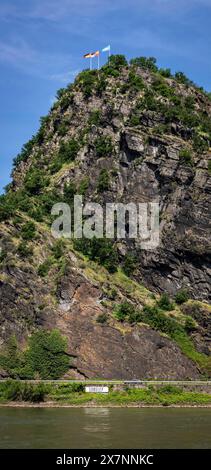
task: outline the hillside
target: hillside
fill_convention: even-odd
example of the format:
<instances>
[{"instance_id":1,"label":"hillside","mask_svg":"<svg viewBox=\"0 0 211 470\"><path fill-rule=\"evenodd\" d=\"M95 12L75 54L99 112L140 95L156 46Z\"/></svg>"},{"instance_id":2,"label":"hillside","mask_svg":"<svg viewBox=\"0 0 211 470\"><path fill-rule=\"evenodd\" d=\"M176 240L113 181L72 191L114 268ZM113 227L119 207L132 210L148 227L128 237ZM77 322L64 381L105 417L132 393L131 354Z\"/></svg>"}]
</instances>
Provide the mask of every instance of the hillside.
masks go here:
<instances>
[{"instance_id":1,"label":"hillside","mask_svg":"<svg viewBox=\"0 0 211 470\"><path fill-rule=\"evenodd\" d=\"M71 367L67 375L71 377L140 378L193 378L211 374L211 323L210 254L211 248L210 221L211 161L211 97L179 72L173 76L169 70L159 70L154 59L137 58L128 65L124 56L112 56L109 63L99 71L84 71L79 74L74 83L58 92L57 100L46 118L42 118L39 132L27 143L14 161L13 180L5 195L0 197L0 234L1 240L0 267L0 343L3 352L12 335L16 336L20 348L25 349L30 334L38 329L50 330L56 328L67 337ZM85 201L95 201L104 206L106 202L140 203L160 199L160 246L152 251L142 250L137 240L55 240L51 233L51 208L55 202L67 202L72 208L75 193L83 195ZM0 364L0 376L11 374Z\"/></svg>"}]
</instances>

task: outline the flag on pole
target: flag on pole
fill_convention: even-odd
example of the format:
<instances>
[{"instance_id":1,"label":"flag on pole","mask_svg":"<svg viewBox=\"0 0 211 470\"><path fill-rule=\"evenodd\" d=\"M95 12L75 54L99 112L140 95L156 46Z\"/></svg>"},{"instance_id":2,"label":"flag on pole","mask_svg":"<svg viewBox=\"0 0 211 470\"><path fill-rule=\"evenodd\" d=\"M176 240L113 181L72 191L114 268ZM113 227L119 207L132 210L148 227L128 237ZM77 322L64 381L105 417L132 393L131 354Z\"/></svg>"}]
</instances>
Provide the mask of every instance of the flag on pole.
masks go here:
<instances>
[{"instance_id":1,"label":"flag on pole","mask_svg":"<svg viewBox=\"0 0 211 470\"><path fill-rule=\"evenodd\" d=\"M111 46L109 45L107 46L101 50L103 51L101 52L110 52L111 48Z\"/></svg>"},{"instance_id":2,"label":"flag on pole","mask_svg":"<svg viewBox=\"0 0 211 470\"><path fill-rule=\"evenodd\" d=\"M100 52L99 50L97 51L88 53L83 56L85 59L89 58L90 60L90 71L92 68L92 60L94 57L98 57L98 70L100 67Z\"/></svg>"},{"instance_id":3,"label":"flag on pole","mask_svg":"<svg viewBox=\"0 0 211 470\"><path fill-rule=\"evenodd\" d=\"M94 53L88 53L84 55L83 58L93 58L94 57Z\"/></svg>"}]
</instances>

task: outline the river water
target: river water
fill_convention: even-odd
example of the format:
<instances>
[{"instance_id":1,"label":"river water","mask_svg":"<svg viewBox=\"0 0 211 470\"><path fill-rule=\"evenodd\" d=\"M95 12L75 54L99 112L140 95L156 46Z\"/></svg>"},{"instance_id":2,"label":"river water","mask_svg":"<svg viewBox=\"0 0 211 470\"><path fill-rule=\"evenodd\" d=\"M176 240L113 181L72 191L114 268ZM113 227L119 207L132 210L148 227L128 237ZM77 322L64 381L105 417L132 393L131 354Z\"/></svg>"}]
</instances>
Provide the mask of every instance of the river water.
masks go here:
<instances>
[{"instance_id":1,"label":"river water","mask_svg":"<svg viewBox=\"0 0 211 470\"><path fill-rule=\"evenodd\" d=\"M211 409L174 408L74 408L0 408L0 448L19 448L23 449L30 448L38 449L45 448L62 448L66 449L95 448L101 449L106 448L144 448L186 448L190 449L199 448L211 448Z\"/></svg>"}]
</instances>

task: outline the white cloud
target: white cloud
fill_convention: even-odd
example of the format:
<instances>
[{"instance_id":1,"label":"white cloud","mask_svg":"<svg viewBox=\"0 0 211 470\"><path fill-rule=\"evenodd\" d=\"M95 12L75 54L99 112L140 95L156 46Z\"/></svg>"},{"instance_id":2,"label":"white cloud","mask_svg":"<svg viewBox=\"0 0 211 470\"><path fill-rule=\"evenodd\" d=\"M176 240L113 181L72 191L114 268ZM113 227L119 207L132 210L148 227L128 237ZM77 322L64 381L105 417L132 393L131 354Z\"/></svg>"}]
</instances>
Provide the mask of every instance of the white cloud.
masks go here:
<instances>
[{"instance_id":1,"label":"white cloud","mask_svg":"<svg viewBox=\"0 0 211 470\"><path fill-rule=\"evenodd\" d=\"M72 70L74 71L70 71L62 73L54 74L49 77L52 80L54 80L65 84L71 81L79 72L79 70Z\"/></svg>"}]
</instances>

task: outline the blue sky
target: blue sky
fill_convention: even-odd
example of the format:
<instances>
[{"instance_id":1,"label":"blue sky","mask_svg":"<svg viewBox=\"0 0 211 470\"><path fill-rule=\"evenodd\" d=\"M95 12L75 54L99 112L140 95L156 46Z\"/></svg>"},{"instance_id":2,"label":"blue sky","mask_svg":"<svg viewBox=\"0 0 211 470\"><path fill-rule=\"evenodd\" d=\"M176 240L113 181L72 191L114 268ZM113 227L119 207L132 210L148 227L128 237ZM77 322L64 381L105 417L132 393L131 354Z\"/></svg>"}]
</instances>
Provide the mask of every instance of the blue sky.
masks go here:
<instances>
[{"instance_id":1,"label":"blue sky","mask_svg":"<svg viewBox=\"0 0 211 470\"><path fill-rule=\"evenodd\" d=\"M84 53L101 48L111 43L113 53L124 53L128 58L144 55L156 56L160 66L171 67L173 71L182 70L194 81L211 91L211 63L210 59L211 41L210 31L211 17L211 0L9 0L0 0L0 157L0 192L9 181L13 157L19 152L22 146L38 129L40 116L47 114L55 96L56 90L71 82L77 73L88 65L82 57Z\"/></svg>"}]
</instances>

